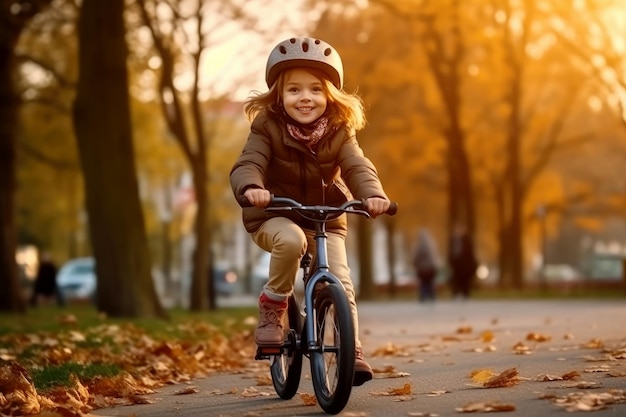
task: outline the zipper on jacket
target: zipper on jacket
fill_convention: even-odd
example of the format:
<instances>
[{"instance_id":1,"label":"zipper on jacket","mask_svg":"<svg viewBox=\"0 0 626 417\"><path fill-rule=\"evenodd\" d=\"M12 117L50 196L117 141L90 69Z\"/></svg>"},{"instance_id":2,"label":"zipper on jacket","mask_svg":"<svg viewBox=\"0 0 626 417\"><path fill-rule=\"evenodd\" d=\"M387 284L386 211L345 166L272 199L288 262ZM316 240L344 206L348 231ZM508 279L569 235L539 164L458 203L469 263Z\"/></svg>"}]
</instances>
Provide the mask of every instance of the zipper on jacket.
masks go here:
<instances>
[{"instance_id":1,"label":"zipper on jacket","mask_svg":"<svg viewBox=\"0 0 626 417\"><path fill-rule=\"evenodd\" d=\"M299 154L300 177L300 184L302 195L304 196L308 195L306 193L307 189L306 182L306 173L304 155L301 151Z\"/></svg>"}]
</instances>

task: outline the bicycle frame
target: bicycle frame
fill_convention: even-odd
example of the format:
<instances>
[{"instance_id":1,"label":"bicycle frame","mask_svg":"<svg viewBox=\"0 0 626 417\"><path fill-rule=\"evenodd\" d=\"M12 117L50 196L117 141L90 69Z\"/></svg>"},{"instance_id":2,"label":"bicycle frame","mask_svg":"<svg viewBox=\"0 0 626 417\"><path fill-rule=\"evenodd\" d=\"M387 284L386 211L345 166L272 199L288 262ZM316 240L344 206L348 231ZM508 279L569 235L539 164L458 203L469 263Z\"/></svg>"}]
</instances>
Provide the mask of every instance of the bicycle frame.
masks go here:
<instances>
[{"instance_id":1,"label":"bicycle frame","mask_svg":"<svg viewBox=\"0 0 626 417\"><path fill-rule=\"evenodd\" d=\"M328 260L327 245L326 220L315 221L315 229L314 241L316 242L315 259L315 265L310 267L308 275L305 272L304 306L306 317L314 317L314 309L313 304L315 287L318 282L326 282L338 285L343 288L343 285L337 277L330 272L330 268ZM306 350L309 352L318 352L322 349L317 342L318 337L314 320L305 320L304 326L306 334L309 335Z\"/></svg>"}]
</instances>

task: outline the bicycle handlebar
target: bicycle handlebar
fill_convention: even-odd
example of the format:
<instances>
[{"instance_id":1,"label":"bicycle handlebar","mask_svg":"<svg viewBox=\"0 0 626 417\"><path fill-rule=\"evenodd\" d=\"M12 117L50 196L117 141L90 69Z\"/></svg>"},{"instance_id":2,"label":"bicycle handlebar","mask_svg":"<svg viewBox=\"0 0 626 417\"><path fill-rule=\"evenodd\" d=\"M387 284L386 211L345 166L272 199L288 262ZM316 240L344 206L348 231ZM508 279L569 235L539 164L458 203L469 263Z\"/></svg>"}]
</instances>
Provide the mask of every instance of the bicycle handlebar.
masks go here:
<instances>
[{"instance_id":1,"label":"bicycle handlebar","mask_svg":"<svg viewBox=\"0 0 626 417\"><path fill-rule=\"evenodd\" d=\"M305 205L293 199L286 197L282 197L271 194L270 202L266 209L276 208L277 209L292 209L306 211L313 211L317 212L322 211L329 212L351 212L358 214L370 215L365 208L365 199L359 200L351 200L344 203L340 206L310 205ZM392 216L397 213L398 205L396 202L392 202L385 214ZM253 205L243 196L241 196L240 201L241 207L252 207Z\"/></svg>"}]
</instances>

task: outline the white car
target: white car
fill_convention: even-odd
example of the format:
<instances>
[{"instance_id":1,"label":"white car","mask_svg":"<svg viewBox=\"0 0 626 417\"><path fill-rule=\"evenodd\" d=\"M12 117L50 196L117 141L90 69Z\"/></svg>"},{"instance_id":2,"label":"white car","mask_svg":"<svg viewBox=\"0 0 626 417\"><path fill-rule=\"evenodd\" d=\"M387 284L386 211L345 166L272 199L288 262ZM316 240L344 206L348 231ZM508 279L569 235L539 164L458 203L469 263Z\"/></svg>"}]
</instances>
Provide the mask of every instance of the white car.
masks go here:
<instances>
[{"instance_id":1,"label":"white car","mask_svg":"<svg viewBox=\"0 0 626 417\"><path fill-rule=\"evenodd\" d=\"M97 283L94 258L90 257L84 258L77 258L70 260L62 266L57 275L57 286L60 293L64 300L92 300L95 296Z\"/></svg>"}]
</instances>

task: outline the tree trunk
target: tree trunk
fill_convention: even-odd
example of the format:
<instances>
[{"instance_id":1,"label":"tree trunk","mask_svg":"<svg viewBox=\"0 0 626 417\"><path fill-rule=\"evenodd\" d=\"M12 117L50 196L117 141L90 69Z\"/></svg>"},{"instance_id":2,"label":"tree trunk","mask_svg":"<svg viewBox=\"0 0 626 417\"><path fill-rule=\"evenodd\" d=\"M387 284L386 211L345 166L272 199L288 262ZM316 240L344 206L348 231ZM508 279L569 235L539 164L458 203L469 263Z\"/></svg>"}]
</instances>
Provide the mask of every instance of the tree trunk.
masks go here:
<instances>
[{"instance_id":1,"label":"tree trunk","mask_svg":"<svg viewBox=\"0 0 626 417\"><path fill-rule=\"evenodd\" d=\"M501 250L506 251L503 255L502 274L517 289L524 289L524 258L522 242L522 210L525 197L525 187L522 177L521 145L522 137L521 115L523 98L522 94L526 55L526 48L535 9L534 1L524 1L525 13L520 32L513 35L510 24L504 25L503 47L505 51L510 73L509 86L507 101L510 106L510 112L508 117L506 178L508 187L505 195L507 199L505 207L506 221L501 238L500 244Z\"/></svg>"},{"instance_id":2,"label":"tree trunk","mask_svg":"<svg viewBox=\"0 0 626 417\"><path fill-rule=\"evenodd\" d=\"M14 54L16 46L22 31L34 16L47 6L51 0L32 0L24 7L18 3L10 2L0 2L0 289L0 311L25 312L26 304L21 292L17 265L15 260L17 245L17 230L15 220L15 201L16 179L15 175L17 128L20 97L13 87L15 85L13 78L15 67Z\"/></svg>"},{"instance_id":3,"label":"tree trunk","mask_svg":"<svg viewBox=\"0 0 626 417\"><path fill-rule=\"evenodd\" d=\"M395 239L395 218L385 216L384 222L386 234L386 250L389 279L389 294L393 299L397 294L397 277L395 273L396 256Z\"/></svg>"},{"instance_id":4,"label":"tree trunk","mask_svg":"<svg viewBox=\"0 0 626 417\"><path fill-rule=\"evenodd\" d=\"M190 300L190 309L193 311L202 311L208 308L212 310L216 309L216 301L214 292L210 291L209 282L212 283L211 252L211 242L209 224L209 216L208 181L206 169L205 158L200 157L205 154L198 151L197 159L193 161L194 175L194 185L196 192L196 200L198 207L196 214L194 230L196 238L196 244L193 254L193 266L191 291Z\"/></svg>"},{"instance_id":5,"label":"tree trunk","mask_svg":"<svg viewBox=\"0 0 626 417\"><path fill-rule=\"evenodd\" d=\"M17 244L14 204L15 200L15 166L17 114L19 106L19 99L13 90L12 74L13 66L13 51L17 38L17 34L9 33L9 29L3 25L0 36L0 223L0 288L0 310L25 312L26 308L25 301L20 291L19 276L15 259Z\"/></svg>"},{"instance_id":6,"label":"tree trunk","mask_svg":"<svg viewBox=\"0 0 626 417\"><path fill-rule=\"evenodd\" d=\"M135 167L131 128L128 91L128 77L126 64L127 50L123 17L125 0L84 0L78 28L79 40L79 73L77 93L74 105L74 124L78 142L79 156L85 180L86 206L89 218L89 228L95 257L98 280L97 305L100 310L115 317L167 316L158 300L151 275L151 263L140 202Z\"/></svg>"},{"instance_id":7,"label":"tree trunk","mask_svg":"<svg viewBox=\"0 0 626 417\"><path fill-rule=\"evenodd\" d=\"M424 16L426 53L429 63L430 69L434 76L441 96L447 118L447 128L442 132L447 142L448 207L449 237L451 238L454 226L458 225L466 229L469 234L472 247L474 246L475 222L476 224L472 180L472 173L467 152L465 148L465 134L461 122L462 117L461 113L462 105L461 91L462 85L462 67L466 51L463 35L460 29L460 2L457 0L451 3L451 17L452 23L449 34L442 33L436 24L436 18L432 16ZM450 53L443 54L447 41L451 42ZM445 36L450 36L450 40L446 40Z\"/></svg>"},{"instance_id":8,"label":"tree trunk","mask_svg":"<svg viewBox=\"0 0 626 417\"><path fill-rule=\"evenodd\" d=\"M371 222L364 218L359 217L357 220L358 236L358 251L359 273L359 299L369 300L373 299L375 291L374 284L373 262L372 247L372 226Z\"/></svg>"}]
</instances>

